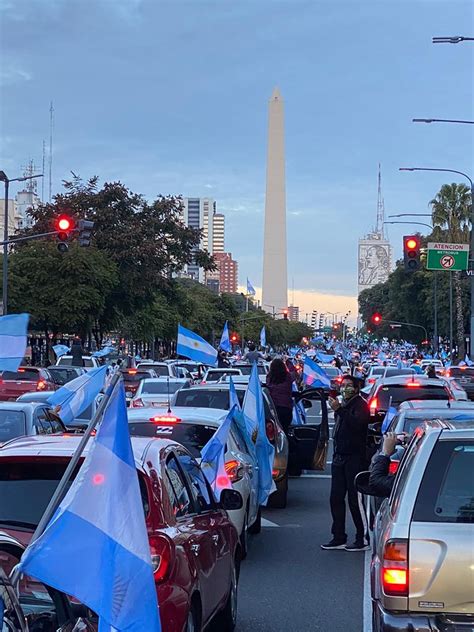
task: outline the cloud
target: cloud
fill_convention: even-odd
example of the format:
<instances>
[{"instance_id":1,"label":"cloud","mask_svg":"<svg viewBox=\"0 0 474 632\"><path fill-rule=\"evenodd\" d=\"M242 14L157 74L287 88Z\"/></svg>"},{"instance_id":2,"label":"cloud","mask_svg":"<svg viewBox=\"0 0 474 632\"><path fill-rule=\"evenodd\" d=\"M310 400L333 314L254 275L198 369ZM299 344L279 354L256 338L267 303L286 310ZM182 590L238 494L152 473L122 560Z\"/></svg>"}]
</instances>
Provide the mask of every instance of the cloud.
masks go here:
<instances>
[{"instance_id":1,"label":"cloud","mask_svg":"<svg viewBox=\"0 0 474 632\"><path fill-rule=\"evenodd\" d=\"M0 71L0 86L5 87L13 85L19 83L32 80L32 76L29 72L21 68L15 67L7 68L2 68Z\"/></svg>"}]
</instances>

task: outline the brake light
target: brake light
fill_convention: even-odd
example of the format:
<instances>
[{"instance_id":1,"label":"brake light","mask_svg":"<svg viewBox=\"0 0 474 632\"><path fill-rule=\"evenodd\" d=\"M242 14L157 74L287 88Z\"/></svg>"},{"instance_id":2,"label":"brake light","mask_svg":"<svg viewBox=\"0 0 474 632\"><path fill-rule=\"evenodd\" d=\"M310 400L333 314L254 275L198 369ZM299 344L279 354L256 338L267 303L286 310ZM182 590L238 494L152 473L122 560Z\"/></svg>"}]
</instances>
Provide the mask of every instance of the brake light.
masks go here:
<instances>
[{"instance_id":1,"label":"brake light","mask_svg":"<svg viewBox=\"0 0 474 632\"><path fill-rule=\"evenodd\" d=\"M227 475L229 479L232 483L242 480L244 472L242 465L238 460L231 460L225 462L225 470Z\"/></svg>"},{"instance_id":2,"label":"brake light","mask_svg":"<svg viewBox=\"0 0 474 632\"><path fill-rule=\"evenodd\" d=\"M339 376L335 378L335 381L339 383L341 383L343 378L340 376Z\"/></svg>"},{"instance_id":3,"label":"brake light","mask_svg":"<svg viewBox=\"0 0 474 632\"><path fill-rule=\"evenodd\" d=\"M407 385L410 388L416 388L421 386L420 383L411 381L413 382L408 382Z\"/></svg>"},{"instance_id":4,"label":"brake light","mask_svg":"<svg viewBox=\"0 0 474 632\"><path fill-rule=\"evenodd\" d=\"M275 427L273 421L267 419L266 424L266 434L269 441L274 442L275 440Z\"/></svg>"},{"instance_id":5,"label":"brake light","mask_svg":"<svg viewBox=\"0 0 474 632\"><path fill-rule=\"evenodd\" d=\"M375 383L376 380L377 379L372 377L367 379L368 383L372 384Z\"/></svg>"},{"instance_id":6,"label":"brake light","mask_svg":"<svg viewBox=\"0 0 474 632\"><path fill-rule=\"evenodd\" d=\"M389 473L392 474L396 474L397 471L399 466L400 461L391 461L389 465Z\"/></svg>"},{"instance_id":7,"label":"brake light","mask_svg":"<svg viewBox=\"0 0 474 632\"><path fill-rule=\"evenodd\" d=\"M46 386L46 382L43 380L39 380L37 384L37 390L44 390Z\"/></svg>"},{"instance_id":8,"label":"brake light","mask_svg":"<svg viewBox=\"0 0 474 632\"><path fill-rule=\"evenodd\" d=\"M164 581L168 576L171 566L172 557L173 553L172 544L169 538L162 534L158 535L153 535L149 537L149 542L153 571L155 582L159 583Z\"/></svg>"},{"instance_id":9,"label":"brake light","mask_svg":"<svg viewBox=\"0 0 474 632\"><path fill-rule=\"evenodd\" d=\"M371 415L375 415L375 413L378 407L378 401L376 397L373 397L369 404L370 413Z\"/></svg>"},{"instance_id":10,"label":"brake light","mask_svg":"<svg viewBox=\"0 0 474 632\"><path fill-rule=\"evenodd\" d=\"M202 379L201 384L206 384L206 382L207 381L203 380Z\"/></svg>"},{"instance_id":11,"label":"brake light","mask_svg":"<svg viewBox=\"0 0 474 632\"><path fill-rule=\"evenodd\" d=\"M383 559L381 571L382 577L383 590L385 594L395 596L408 596L408 545L406 540L388 540L385 545L383 555Z\"/></svg>"},{"instance_id":12,"label":"brake light","mask_svg":"<svg viewBox=\"0 0 474 632\"><path fill-rule=\"evenodd\" d=\"M127 372L129 373L127 374L134 375L138 372L137 369L130 369Z\"/></svg>"},{"instance_id":13,"label":"brake light","mask_svg":"<svg viewBox=\"0 0 474 632\"><path fill-rule=\"evenodd\" d=\"M20 373L24 373L25 371L25 369L23 368L18 368L18 372Z\"/></svg>"},{"instance_id":14,"label":"brake light","mask_svg":"<svg viewBox=\"0 0 474 632\"><path fill-rule=\"evenodd\" d=\"M150 417L150 421L157 423L167 422L168 423L176 423L181 421L181 419L175 416L171 415L162 415L158 416Z\"/></svg>"},{"instance_id":15,"label":"brake light","mask_svg":"<svg viewBox=\"0 0 474 632\"><path fill-rule=\"evenodd\" d=\"M145 407L145 405L142 399L138 398L131 401L131 407L138 408Z\"/></svg>"}]
</instances>

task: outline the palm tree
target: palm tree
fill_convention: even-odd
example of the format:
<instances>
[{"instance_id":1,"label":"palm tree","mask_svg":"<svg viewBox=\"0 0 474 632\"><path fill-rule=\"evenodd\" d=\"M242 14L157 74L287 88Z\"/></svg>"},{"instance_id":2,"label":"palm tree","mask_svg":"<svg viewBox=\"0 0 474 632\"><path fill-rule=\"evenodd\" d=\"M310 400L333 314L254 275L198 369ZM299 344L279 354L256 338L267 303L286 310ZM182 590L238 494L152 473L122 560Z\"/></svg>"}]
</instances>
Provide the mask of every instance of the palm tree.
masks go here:
<instances>
[{"instance_id":1,"label":"palm tree","mask_svg":"<svg viewBox=\"0 0 474 632\"><path fill-rule=\"evenodd\" d=\"M433 234L443 238L452 243L468 243L470 234L471 196L470 189L464 184L444 184L434 199L429 203L432 210L432 221L435 228ZM456 329L456 335L459 351L459 357L463 359L465 355L464 323L462 308L461 276L459 271L453 273L455 301Z\"/></svg>"}]
</instances>

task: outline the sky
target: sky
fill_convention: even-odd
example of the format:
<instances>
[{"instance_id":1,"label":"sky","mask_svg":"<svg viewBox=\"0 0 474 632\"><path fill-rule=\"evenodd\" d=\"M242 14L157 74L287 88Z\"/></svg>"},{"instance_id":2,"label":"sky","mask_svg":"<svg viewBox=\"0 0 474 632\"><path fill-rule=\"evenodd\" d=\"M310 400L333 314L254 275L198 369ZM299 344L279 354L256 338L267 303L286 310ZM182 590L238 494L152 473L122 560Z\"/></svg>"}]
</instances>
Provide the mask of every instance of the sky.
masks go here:
<instances>
[{"instance_id":1,"label":"sky","mask_svg":"<svg viewBox=\"0 0 474 632\"><path fill-rule=\"evenodd\" d=\"M261 287L268 100L277 85L285 102L288 254L288 284L303 312L357 312L357 240L374 227L376 216L378 163L382 165L382 185L386 214L429 212L428 203L444 182L454 180L447 174L398 172L400 166L440 167L474 174L473 125L412 124L414 116L473 120L474 44L433 45L430 38L437 35L474 35L473 1L468 0L218 0L211 2L170 0L0 0L0 168L13 178L31 158L41 167L43 139L49 139L49 105L54 101L53 195L73 172L85 178L98 174L102 182L118 180L150 199L159 194L215 198L218 210L226 214L226 248L238 260L241 285L248 275L256 289ZM416 231L416 226L387 226L396 259L401 255L402 235Z\"/></svg>"}]
</instances>

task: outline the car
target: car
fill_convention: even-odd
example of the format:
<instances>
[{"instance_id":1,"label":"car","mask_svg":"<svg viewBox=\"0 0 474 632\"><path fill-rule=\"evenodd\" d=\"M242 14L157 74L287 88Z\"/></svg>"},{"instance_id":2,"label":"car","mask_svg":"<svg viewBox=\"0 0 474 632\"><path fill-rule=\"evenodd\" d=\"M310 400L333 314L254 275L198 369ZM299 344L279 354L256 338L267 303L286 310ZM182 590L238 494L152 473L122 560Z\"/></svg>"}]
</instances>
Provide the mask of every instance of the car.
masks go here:
<instances>
[{"instance_id":1,"label":"car","mask_svg":"<svg viewBox=\"0 0 474 632\"><path fill-rule=\"evenodd\" d=\"M379 379L381 379L384 374L386 367L379 365L372 365L369 370L366 379L366 385L372 385Z\"/></svg>"},{"instance_id":2,"label":"car","mask_svg":"<svg viewBox=\"0 0 474 632\"><path fill-rule=\"evenodd\" d=\"M58 386L54 381L50 373L44 368L25 366L20 366L17 371L2 371L0 374L0 401L14 401L21 395L26 392L50 390L57 390Z\"/></svg>"},{"instance_id":3,"label":"car","mask_svg":"<svg viewBox=\"0 0 474 632\"><path fill-rule=\"evenodd\" d=\"M176 377L175 366L169 363L148 360L139 362L136 367L138 369L146 369L144 370L153 369L157 377L169 377L171 378Z\"/></svg>"},{"instance_id":4,"label":"car","mask_svg":"<svg viewBox=\"0 0 474 632\"><path fill-rule=\"evenodd\" d=\"M175 392L181 388L190 386L189 380L180 378L171 378L161 377L159 378L146 378L141 380L139 384L136 392L130 403L130 408L143 408L164 407L168 406L171 399Z\"/></svg>"},{"instance_id":5,"label":"car","mask_svg":"<svg viewBox=\"0 0 474 632\"><path fill-rule=\"evenodd\" d=\"M464 366L452 366L447 369L445 373L446 378L454 378L461 388L465 390L470 400L474 400L474 367Z\"/></svg>"},{"instance_id":6,"label":"car","mask_svg":"<svg viewBox=\"0 0 474 632\"><path fill-rule=\"evenodd\" d=\"M62 386L76 378L81 376L86 372L84 368L80 367L64 366L50 365L47 369L54 381L58 387Z\"/></svg>"},{"instance_id":7,"label":"car","mask_svg":"<svg viewBox=\"0 0 474 632\"><path fill-rule=\"evenodd\" d=\"M384 500L375 520L371 578L372 618L374 632L473 630L474 626L473 554L474 528L474 422L447 420L436 420L424 424L416 430L403 458L389 498Z\"/></svg>"},{"instance_id":8,"label":"car","mask_svg":"<svg viewBox=\"0 0 474 632\"><path fill-rule=\"evenodd\" d=\"M143 379L156 378L157 376L153 369L145 369L130 368L126 369L121 369L120 372L122 375L125 390L127 405L129 405L131 400L135 395L138 388L139 384Z\"/></svg>"},{"instance_id":9,"label":"car","mask_svg":"<svg viewBox=\"0 0 474 632\"><path fill-rule=\"evenodd\" d=\"M342 382L342 378L344 374L342 370L338 368L333 365L326 365L322 364L321 367L323 369L330 379L331 383L330 387L331 389L339 392L341 383Z\"/></svg>"},{"instance_id":10,"label":"car","mask_svg":"<svg viewBox=\"0 0 474 632\"><path fill-rule=\"evenodd\" d=\"M200 461L201 451L227 417L228 411L206 408L173 407L169 412L158 413L147 410L128 410L129 429L131 436L143 436L169 439L185 446L196 460ZM241 509L228 513L238 532L241 544L241 558L245 559L247 552L248 533L259 533L261 526L261 513L258 501L258 466L254 451L247 443L237 425L233 423L226 443L225 468L232 485L242 496L243 504Z\"/></svg>"},{"instance_id":11,"label":"car","mask_svg":"<svg viewBox=\"0 0 474 632\"><path fill-rule=\"evenodd\" d=\"M237 532L228 515L227 510L238 510L242 504L242 498L236 490L224 489L218 503L197 462L183 446L169 440L132 437L131 441L136 464L154 570L154 575L163 630L175 630L179 632L202 629L214 621L221 632L230 632L235 628L237 611L237 591L241 554L240 544ZM65 435L61 437L32 437L11 442L0 450L0 529L26 546L81 439L77 435Z\"/></svg>"},{"instance_id":12,"label":"car","mask_svg":"<svg viewBox=\"0 0 474 632\"><path fill-rule=\"evenodd\" d=\"M79 432L86 429L104 394L99 393L96 397L95 400L74 419L67 424L67 430L70 431ZM21 402L37 402L46 403L51 395L53 395L54 391L41 391L43 392L31 393L26 393L20 396L16 401Z\"/></svg>"},{"instance_id":13,"label":"car","mask_svg":"<svg viewBox=\"0 0 474 632\"><path fill-rule=\"evenodd\" d=\"M219 382L220 379L225 376L232 376L233 378L236 376L242 376L243 372L239 368L233 367L227 368L209 368L204 375L202 380L202 384Z\"/></svg>"},{"instance_id":14,"label":"car","mask_svg":"<svg viewBox=\"0 0 474 632\"><path fill-rule=\"evenodd\" d=\"M67 429L60 419L51 409L47 404L35 402L0 402L0 446L15 438L23 436L55 434L67 432Z\"/></svg>"},{"instance_id":15,"label":"car","mask_svg":"<svg viewBox=\"0 0 474 632\"><path fill-rule=\"evenodd\" d=\"M287 502L288 486L288 440L280 424L276 409L267 389L263 388L263 394L267 436L275 449L275 454L273 466L273 476L277 490L270 496L267 506L277 508L284 508ZM172 408L176 406L199 408L213 408L227 411L229 407L229 384L221 382L217 384L192 386L188 389L179 390L172 399ZM243 405L247 384L236 383L235 386L240 405Z\"/></svg>"},{"instance_id":16,"label":"car","mask_svg":"<svg viewBox=\"0 0 474 632\"><path fill-rule=\"evenodd\" d=\"M444 365L442 361L438 359L424 359L420 361L420 366L423 371L425 371L429 365L433 366L435 369L439 368L443 369Z\"/></svg>"},{"instance_id":17,"label":"car","mask_svg":"<svg viewBox=\"0 0 474 632\"><path fill-rule=\"evenodd\" d=\"M232 368L239 369L242 375L250 376L253 368L253 364L237 362L232 365ZM269 371L269 365L266 363L257 363L257 369L259 376L266 376Z\"/></svg>"},{"instance_id":18,"label":"car","mask_svg":"<svg viewBox=\"0 0 474 632\"><path fill-rule=\"evenodd\" d=\"M83 368L87 371L91 370L91 369L100 367L101 365L98 359L92 356L84 355L82 357L83 364ZM72 355L63 355L56 360L56 366L75 366L72 364L73 360Z\"/></svg>"}]
</instances>

